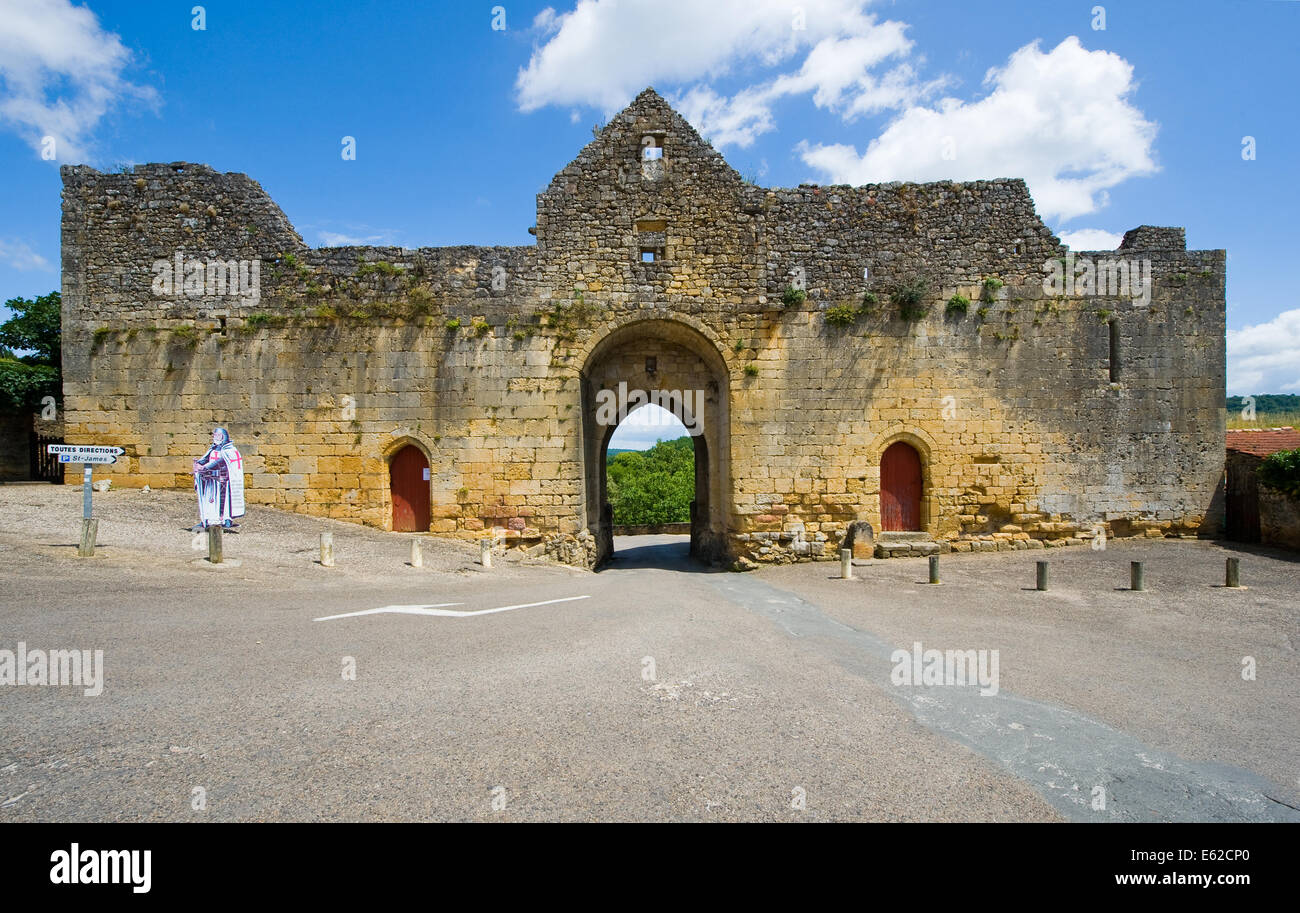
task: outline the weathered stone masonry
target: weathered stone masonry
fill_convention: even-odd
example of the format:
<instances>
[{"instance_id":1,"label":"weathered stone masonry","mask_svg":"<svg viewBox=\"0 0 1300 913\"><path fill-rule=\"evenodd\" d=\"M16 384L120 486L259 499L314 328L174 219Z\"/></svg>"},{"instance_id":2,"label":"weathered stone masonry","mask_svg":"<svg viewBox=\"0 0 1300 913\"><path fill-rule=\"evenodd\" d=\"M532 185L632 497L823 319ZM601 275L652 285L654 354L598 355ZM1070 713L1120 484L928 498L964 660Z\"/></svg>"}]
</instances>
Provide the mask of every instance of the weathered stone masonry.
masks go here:
<instances>
[{"instance_id":1,"label":"weathered stone masonry","mask_svg":"<svg viewBox=\"0 0 1300 913\"><path fill-rule=\"evenodd\" d=\"M1126 296L1048 295L1043 288L1044 263L1067 253L1038 217L1021 180L768 189L747 184L658 96L647 89L538 196L535 247L308 248L260 186L246 176L183 163L142 165L127 175L64 167L63 224L64 373L67 441L122 445L127 455L107 472L117 486L189 487L189 464L216 423L227 426L248 460L250 501L391 528L388 459L409 443L429 458L432 533L477 537L492 529L512 544L545 545L569 560L590 564L605 554L603 450L610 430L594 422L594 394L602 387L705 389L694 529L700 555L770 560L832 553L855 520L880 528L881 455L897 439L915 447L922 464L921 530L955 548L1018 547L1075 540L1101 525L1111 534L1193 534L1217 522L1215 493L1224 458L1224 251L1186 251L1181 229L1134 229L1119 251L1086 255L1152 263L1152 297L1144 308ZM179 253L204 262L259 261L260 295L155 296L153 263ZM905 319L889 291L914 280L924 286L924 317ZM944 307L958 293L972 301L965 314ZM646 144L662 148L662 159L644 158Z\"/></svg>"}]
</instances>

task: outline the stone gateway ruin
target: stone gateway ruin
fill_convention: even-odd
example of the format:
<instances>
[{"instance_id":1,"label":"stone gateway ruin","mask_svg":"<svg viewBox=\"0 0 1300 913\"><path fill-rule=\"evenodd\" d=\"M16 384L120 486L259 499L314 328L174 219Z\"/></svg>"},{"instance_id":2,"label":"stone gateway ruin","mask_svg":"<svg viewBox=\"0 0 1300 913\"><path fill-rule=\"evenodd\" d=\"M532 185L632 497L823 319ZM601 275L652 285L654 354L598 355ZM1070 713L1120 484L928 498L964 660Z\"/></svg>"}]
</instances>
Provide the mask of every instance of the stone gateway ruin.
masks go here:
<instances>
[{"instance_id":1,"label":"stone gateway ruin","mask_svg":"<svg viewBox=\"0 0 1300 913\"><path fill-rule=\"evenodd\" d=\"M1187 251L1181 228L1134 228L1115 252L1069 253L1039 218L1022 180L766 188L747 183L652 90L645 90L563 169L537 199L536 244L522 247L309 248L255 180L189 163L139 165L123 175L65 166L62 232L66 441L126 448L107 475L115 487L191 488L190 461L216 425L227 427L246 459L248 502L400 530L479 539L490 535L576 565L597 566L613 549L603 460L614 425L597 419L602 391L649 391L698 426L691 551L702 559L744 563L830 556L850 539L884 554L1041 547L1106 535L1194 535L1217 527L1224 456L1225 251Z\"/></svg>"}]
</instances>

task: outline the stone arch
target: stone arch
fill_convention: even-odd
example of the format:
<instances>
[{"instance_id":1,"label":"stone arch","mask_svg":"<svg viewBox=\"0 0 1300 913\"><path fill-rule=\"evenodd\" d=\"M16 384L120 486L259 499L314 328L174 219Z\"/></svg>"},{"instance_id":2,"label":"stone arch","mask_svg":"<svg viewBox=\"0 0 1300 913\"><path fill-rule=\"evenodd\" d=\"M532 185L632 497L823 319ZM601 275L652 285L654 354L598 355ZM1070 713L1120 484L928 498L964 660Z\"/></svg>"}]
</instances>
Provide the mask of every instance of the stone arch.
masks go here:
<instances>
[{"instance_id":1,"label":"stone arch","mask_svg":"<svg viewBox=\"0 0 1300 913\"><path fill-rule=\"evenodd\" d=\"M582 416L580 441L584 524L597 540L597 562L607 560L613 553L612 518L607 499L605 460L609 441L618 422L610 423L599 414L598 403L609 401L609 395L626 383L626 391L660 392L671 404L673 392L683 394L675 399L689 428L696 424L702 432L695 437L696 492L691 515L691 554L703 560L723 560L730 556L729 524L733 509L730 475L730 370L726 353L716 335L695 321L664 311L613 322L601 334L595 334L580 348L574 361L580 365ZM686 391L690 391L691 403L685 403Z\"/></svg>"},{"instance_id":2,"label":"stone arch","mask_svg":"<svg viewBox=\"0 0 1300 913\"><path fill-rule=\"evenodd\" d=\"M379 488L381 495L383 514L383 528L388 531L393 531L393 505L391 485L392 462L395 456L407 447L413 447L421 453L430 469L430 478L428 484L430 511L433 505L433 483L435 462L432 448L420 437L408 431L397 435L380 447L379 457L383 464L384 482Z\"/></svg>"},{"instance_id":3,"label":"stone arch","mask_svg":"<svg viewBox=\"0 0 1300 913\"><path fill-rule=\"evenodd\" d=\"M713 354L719 360L721 368L730 374L735 367L733 354L720 337L710 326L690 315L682 314L663 308L653 308L604 322L592 328L585 338L568 347L572 355L569 363L576 366L579 373L585 371L595 352L607 348L611 340L640 324L674 325L683 330L692 330L706 341Z\"/></svg>"},{"instance_id":4,"label":"stone arch","mask_svg":"<svg viewBox=\"0 0 1300 913\"><path fill-rule=\"evenodd\" d=\"M870 521L878 533L883 531L881 503L881 462L885 452L895 443L906 443L915 450L920 460L921 468L920 530L934 536L938 517L937 499L933 477L933 464L937 446L931 436L919 428L897 427L877 434L867 449L870 464L866 473L871 500L869 504Z\"/></svg>"}]
</instances>

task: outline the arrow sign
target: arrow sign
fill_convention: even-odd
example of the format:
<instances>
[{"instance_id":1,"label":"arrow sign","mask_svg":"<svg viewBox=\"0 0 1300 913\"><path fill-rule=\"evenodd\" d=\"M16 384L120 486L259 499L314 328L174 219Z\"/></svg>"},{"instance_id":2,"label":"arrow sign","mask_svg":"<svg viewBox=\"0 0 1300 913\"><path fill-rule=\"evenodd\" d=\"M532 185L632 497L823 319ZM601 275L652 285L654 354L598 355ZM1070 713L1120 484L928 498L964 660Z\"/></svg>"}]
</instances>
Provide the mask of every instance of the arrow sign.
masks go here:
<instances>
[{"instance_id":1,"label":"arrow sign","mask_svg":"<svg viewBox=\"0 0 1300 913\"><path fill-rule=\"evenodd\" d=\"M111 454L84 454L60 453L57 460L62 463L103 464L111 464L116 462L116 456Z\"/></svg>"}]
</instances>

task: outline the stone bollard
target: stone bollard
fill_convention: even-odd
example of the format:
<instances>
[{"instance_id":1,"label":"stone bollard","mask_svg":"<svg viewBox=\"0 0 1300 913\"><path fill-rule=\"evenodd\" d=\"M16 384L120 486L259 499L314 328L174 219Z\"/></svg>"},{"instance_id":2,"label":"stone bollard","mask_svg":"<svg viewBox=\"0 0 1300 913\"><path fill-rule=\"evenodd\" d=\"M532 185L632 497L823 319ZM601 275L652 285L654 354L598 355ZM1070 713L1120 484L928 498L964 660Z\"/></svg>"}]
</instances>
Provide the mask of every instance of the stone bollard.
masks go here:
<instances>
[{"instance_id":1,"label":"stone bollard","mask_svg":"<svg viewBox=\"0 0 1300 913\"><path fill-rule=\"evenodd\" d=\"M223 560L223 550L222 527L219 525L213 525L208 527L208 559L211 564L220 564Z\"/></svg>"},{"instance_id":2,"label":"stone bollard","mask_svg":"<svg viewBox=\"0 0 1300 913\"><path fill-rule=\"evenodd\" d=\"M852 549L840 549L841 579L849 580L853 579L852 568L852 563L853 553Z\"/></svg>"},{"instance_id":3,"label":"stone bollard","mask_svg":"<svg viewBox=\"0 0 1300 913\"><path fill-rule=\"evenodd\" d=\"M93 518L84 518L82 523L81 536L78 551L79 557L93 557L96 543L98 520Z\"/></svg>"},{"instance_id":4,"label":"stone bollard","mask_svg":"<svg viewBox=\"0 0 1300 913\"><path fill-rule=\"evenodd\" d=\"M485 568L492 568L492 539L480 539L481 565Z\"/></svg>"},{"instance_id":5,"label":"stone bollard","mask_svg":"<svg viewBox=\"0 0 1300 913\"><path fill-rule=\"evenodd\" d=\"M1048 561L1044 560L1040 560L1036 562L1036 589L1039 591L1048 591Z\"/></svg>"},{"instance_id":6,"label":"stone bollard","mask_svg":"<svg viewBox=\"0 0 1300 913\"><path fill-rule=\"evenodd\" d=\"M418 539L411 539L410 563L412 567L422 567L422 552L420 543Z\"/></svg>"},{"instance_id":7,"label":"stone bollard","mask_svg":"<svg viewBox=\"0 0 1300 913\"><path fill-rule=\"evenodd\" d=\"M1131 591L1144 591L1144 572L1143 563L1139 561L1131 561Z\"/></svg>"},{"instance_id":8,"label":"stone bollard","mask_svg":"<svg viewBox=\"0 0 1300 913\"><path fill-rule=\"evenodd\" d=\"M332 532L322 532L320 535L320 562L323 567L335 567L333 547L333 539Z\"/></svg>"},{"instance_id":9,"label":"stone bollard","mask_svg":"<svg viewBox=\"0 0 1300 913\"><path fill-rule=\"evenodd\" d=\"M939 571L939 556L935 555L931 555L928 559L929 569L929 584L936 585L940 584Z\"/></svg>"},{"instance_id":10,"label":"stone bollard","mask_svg":"<svg viewBox=\"0 0 1300 913\"><path fill-rule=\"evenodd\" d=\"M1225 579L1225 586L1231 588L1236 588L1240 587L1239 576L1239 559L1234 557L1226 558Z\"/></svg>"}]
</instances>

